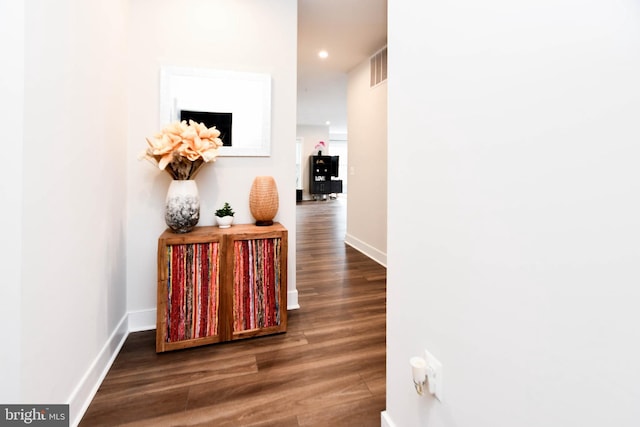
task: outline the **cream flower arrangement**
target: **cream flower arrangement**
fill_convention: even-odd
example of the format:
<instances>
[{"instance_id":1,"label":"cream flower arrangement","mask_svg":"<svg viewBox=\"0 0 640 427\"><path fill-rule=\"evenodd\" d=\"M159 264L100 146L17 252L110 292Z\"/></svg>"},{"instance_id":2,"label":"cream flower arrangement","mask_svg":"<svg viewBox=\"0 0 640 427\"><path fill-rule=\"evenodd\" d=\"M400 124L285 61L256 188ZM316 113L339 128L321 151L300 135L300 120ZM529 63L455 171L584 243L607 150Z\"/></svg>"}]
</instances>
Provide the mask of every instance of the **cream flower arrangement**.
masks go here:
<instances>
[{"instance_id":1,"label":"cream flower arrangement","mask_svg":"<svg viewBox=\"0 0 640 427\"><path fill-rule=\"evenodd\" d=\"M218 155L218 149L222 146L222 142L219 138L221 132L214 127L208 128L203 124L190 120L188 124L184 121L176 121L166 126L152 138L147 137L148 148L139 156L150 161L161 170L167 171L174 180L189 180L194 178L204 164L215 160Z\"/></svg>"}]
</instances>

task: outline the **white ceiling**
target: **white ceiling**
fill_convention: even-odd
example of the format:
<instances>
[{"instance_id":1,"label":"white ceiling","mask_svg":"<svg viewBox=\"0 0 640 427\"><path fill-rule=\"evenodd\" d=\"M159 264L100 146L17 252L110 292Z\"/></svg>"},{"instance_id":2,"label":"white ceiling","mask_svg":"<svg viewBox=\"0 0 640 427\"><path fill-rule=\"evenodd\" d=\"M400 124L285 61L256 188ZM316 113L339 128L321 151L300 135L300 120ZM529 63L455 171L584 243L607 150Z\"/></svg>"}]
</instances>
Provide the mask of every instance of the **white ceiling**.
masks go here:
<instances>
[{"instance_id":1,"label":"white ceiling","mask_svg":"<svg viewBox=\"0 0 640 427\"><path fill-rule=\"evenodd\" d=\"M387 35L387 0L298 0L298 90L297 123L303 125L325 125L326 120L331 122L330 130L333 134L346 132L346 106L347 72L386 45ZM330 56L323 60L318 57L318 52L323 49L327 50Z\"/></svg>"}]
</instances>

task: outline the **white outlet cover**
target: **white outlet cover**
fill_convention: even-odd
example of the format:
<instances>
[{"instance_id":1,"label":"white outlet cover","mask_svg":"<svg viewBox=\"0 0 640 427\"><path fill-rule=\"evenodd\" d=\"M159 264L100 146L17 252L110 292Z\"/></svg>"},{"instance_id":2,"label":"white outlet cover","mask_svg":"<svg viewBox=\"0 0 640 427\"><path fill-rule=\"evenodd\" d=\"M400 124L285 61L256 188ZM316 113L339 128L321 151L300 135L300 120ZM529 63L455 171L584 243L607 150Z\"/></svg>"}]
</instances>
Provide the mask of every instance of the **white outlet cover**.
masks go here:
<instances>
[{"instance_id":1,"label":"white outlet cover","mask_svg":"<svg viewBox=\"0 0 640 427\"><path fill-rule=\"evenodd\" d=\"M442 365L429 351L425 350L424 355L427 366L434 370L435 376L435 396L441 403L443 400L443 382Z\"/></svg>"}]
</instances>

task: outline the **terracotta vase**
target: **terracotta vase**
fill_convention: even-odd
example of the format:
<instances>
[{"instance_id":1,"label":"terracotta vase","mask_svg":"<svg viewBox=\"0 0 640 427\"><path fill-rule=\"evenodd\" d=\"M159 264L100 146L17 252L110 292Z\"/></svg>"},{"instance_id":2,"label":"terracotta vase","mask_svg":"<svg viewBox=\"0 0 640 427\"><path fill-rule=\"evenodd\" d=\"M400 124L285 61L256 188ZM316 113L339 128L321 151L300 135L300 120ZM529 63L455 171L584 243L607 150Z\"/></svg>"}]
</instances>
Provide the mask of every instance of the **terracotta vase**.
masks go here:
<instances>
[{"instance_id":1,"label":"terracotta vase","mask_svg":"<svg viewBox=\"0 0 640 427\"><path fill-rule=\"evenodd\" d=\"M257 176L254 180L251 188L249 204L251 213L256 220L256 225L261 226L273 225L273 220L278 211L279 205L279 198L276 183L272 176Z\"/></svg>"}]
</instances>

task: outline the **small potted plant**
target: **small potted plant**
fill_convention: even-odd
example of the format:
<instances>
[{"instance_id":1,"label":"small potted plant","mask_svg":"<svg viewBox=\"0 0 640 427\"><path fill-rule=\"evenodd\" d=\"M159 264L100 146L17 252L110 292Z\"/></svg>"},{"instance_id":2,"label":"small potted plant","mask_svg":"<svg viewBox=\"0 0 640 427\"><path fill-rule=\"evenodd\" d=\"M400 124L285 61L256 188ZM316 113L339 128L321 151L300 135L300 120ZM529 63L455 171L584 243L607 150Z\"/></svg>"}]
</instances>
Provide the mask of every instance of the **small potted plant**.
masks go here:
<instances>
[{"instance_id":1,"label":"small potted plant","mask_svg":"<svg viewBox=\"0 0 640 427\"><path fill-rule=\"evenodd\" d=\"M217 221L219 228L229 228L232 224L235 213L231 207L228 202L225 202L222 208L216 210L215 213Z\"/></svg>"}]
</instances>

